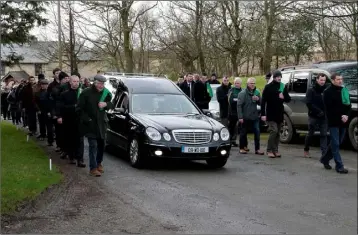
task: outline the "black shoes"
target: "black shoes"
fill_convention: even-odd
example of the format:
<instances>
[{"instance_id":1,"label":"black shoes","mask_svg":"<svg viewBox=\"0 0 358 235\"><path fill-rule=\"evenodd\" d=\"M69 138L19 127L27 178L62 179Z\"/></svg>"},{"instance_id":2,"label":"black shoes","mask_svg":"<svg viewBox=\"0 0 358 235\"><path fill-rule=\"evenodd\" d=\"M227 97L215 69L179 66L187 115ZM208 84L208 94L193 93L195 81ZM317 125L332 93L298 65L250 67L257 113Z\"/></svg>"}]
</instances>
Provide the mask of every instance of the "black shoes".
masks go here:
<instances>
[{"instance_id":1,"label":"black shoes","mask_svg":"<svg viewBox=\"0 0 358 235\"><path fill-rule=\"evenodd\" d=\"M86 167L86 164L83 163L83 161L78 161L77 163L77 167L84 168Z\"/></svg>"},{"instance_id":2,"label":"black shoes","mask_svg":"<svg viewBox=\"0 0 358 235\"><path fill-rule=\"evenodd\" d=\"M337 173L344 174L348 174L348 170L344 168L339 168L341 169L336 169Z\"/></svg>"}]
</instances>

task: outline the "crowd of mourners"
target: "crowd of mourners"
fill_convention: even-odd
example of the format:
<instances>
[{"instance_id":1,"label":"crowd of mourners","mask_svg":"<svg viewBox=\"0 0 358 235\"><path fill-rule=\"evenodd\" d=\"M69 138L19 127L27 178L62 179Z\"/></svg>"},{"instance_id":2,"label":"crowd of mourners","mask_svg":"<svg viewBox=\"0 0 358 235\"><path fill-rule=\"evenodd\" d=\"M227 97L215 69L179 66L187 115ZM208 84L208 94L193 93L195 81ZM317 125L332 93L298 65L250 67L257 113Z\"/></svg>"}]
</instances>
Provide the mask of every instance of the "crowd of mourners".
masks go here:
<instances>
[{"instance_id":1,"label":"crowd of mourners","mask_svg":"<svg viewBox=\"0 0 358 235\"><path fill-rule=\"evenodd\" d=\"M113 107L111 102L112 94L103 86L107 79L99 73L95 76L93 84L76 72L70 75L58 68L53 70L53 78L47 80L43 74L39 74L37 80L32 76L26 79L19 81L11 76L8 76L2 85L1 104L3 119L7 119L12 121L14 125L21 125L28 130L28 136L35 136L41 141L47 140L48 147L56 145L55 151L59 153L61 159L68 159L69 163L83 168L87 166L84 162L84 137L87 137L89 145L89 162L90 174L94 176L100 176L104 171L102 163L105 144L105 134L107 127L107 117L105 111Z\"/></svg>"},{"instance_id":2,"label":"crowd of mourners","mask_svg":"<svg viewBox=\"0 0 358 235\"><path fill-rule=\"evenodd\" d=\"M84 150L84 137L87 137L89 145L89 161L90 175L99 176L105 172L102 164L105 145L105 139L108 119L105 111L113 108L111 92L104 87L106 79L99 71L95 77L93 84L76 72L69 75L57 67L53 72L53 78L47 80L43 74L38 75L37 82L33 76L19 81L10 76L2 83L1 104L3 119L11 119L14 124L28 128L30 136L35 136L42 141L47 139L48 146L53 146L56 142L56 150L62 159L68 159L69 163L82 167L87 167L83 160ZM256 79L252 77L247 79L246 89L242 87L242 80L238 77L234 79L234 84L229 83L229 77L223 77L220 83L215 73L208 77L206 73L201 75L189 73L179 78L177 84L181 89L201 110L208 109L213 93L210 84L222 84L216 89L216 95L220 108L220 118L223 125L227 126L230 132L232 147L239 147L241 155L249 153L247 135L248 129L252 129L254 134L254 153L260 155L266 154L260 148L260 122L267 122L269 136L266 149L266 153L269 158L280 158L279 147L279 140L281 127L284 120L284 103L290 102L291 98L285 85L281 82L282 74L278 70L266 75L267 84L261 93L256 87ZM309 132L305 139L304 156L309 158L309 148L313 134L317 127L320 131L321 155L320 161L326 169L332 169L329 163L334 158L337 173L348 173L343 164L339 149L344 137L346 126L351 108L348 91L343 85L343 78L338 74L332 74L331 78L332 84L328 86L326 75L320 73L312 88L308 89L306 96L306 103L308 108ZM327 130L330 134L330 143L327 142ZM272 81L268 82L271 77Z\"/></svg>"},{"instance_id":3,"label":"crowd of mourners","mask_svg":"<svg viewBox=\"0 0 358 235\"><path fill-rule=\"evenodd\" d=\"M239 147L240 154L245 154L249 153L247 133L250 128L254 134L254 153L260 155L266 154L260 148L260 123L263 122L267 123L269 136L266 149L266 153L269 158L281 158L279 151L280 133L284 119L284 103L289 103L291 100L287 86L281 82L282 76L281 71L277 70L266 75L266 79L267 83L262 92L256 88L256 79L252 77L247 79L246 84L246 88L243 88L242 80L238 77L234 78L234 84L231 84L228 77L224 76L221 84L216 91L216 95L220 108L220 120L222 124L228 127L231 138L231 143L233 147ZM329 163L333 158L336 165L335 169L339 173L347 174L348 171L343 164L339 149L345 135L348 119L351 109L349 94L348 90L343 86L343 77L337 73L331 75L331 84L328 80L325 74L319 74L313 86L307 90L306 97L306 104L308 109L309 131L306 136L303 157L310 157L309 150L314 132L318 129L320 132L320 140L321 154L320 161L323 165L325 169L332 169ZM205 73L202 75L189 73L184 76L180 77L177 84L188 97L202 110L209 108L209 103L213 95L209 84L220 84L215 73L208 77ZM330 143L327 142L327 132L330 132ZM238 138L239 144L236 143ZM271 82L268 81L272 78Z\"/></svg>"}]
</instances>

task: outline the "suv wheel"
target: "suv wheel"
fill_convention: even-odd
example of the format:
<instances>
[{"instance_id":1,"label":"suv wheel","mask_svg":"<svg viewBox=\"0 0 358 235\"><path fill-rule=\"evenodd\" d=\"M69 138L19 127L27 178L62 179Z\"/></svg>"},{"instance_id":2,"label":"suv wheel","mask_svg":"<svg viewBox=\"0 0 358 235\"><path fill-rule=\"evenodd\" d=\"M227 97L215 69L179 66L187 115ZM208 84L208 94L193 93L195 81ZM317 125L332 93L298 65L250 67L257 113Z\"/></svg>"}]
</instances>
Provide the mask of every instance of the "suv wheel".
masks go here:
<instances>
[{"instance_id":1,"label":"suv wheel","mask_svg":"<svg viewBox=\"0 0 358 235\"><path fill-rule=\"evenodd\" d=\"M284 118L283 122L281 126L280 133L280 142L283 143L287 144L291 142L294 135L295 130L293 128L292 123L290 119L287 114L284 114Z\"/></svg>"},{"instance_id":2,"label":"suv wheel","mask_svg":"<svg viewBox=\"0 0 358 235\"><path fill-rule=\"evenodd\" d=\"M349 125L348 131L349 137L349 139L352 145L355 150L358 150L358 127L357 123L358 121L358 117L354 117L356 118L352 119Z\"/></svg>"}]
</instances>

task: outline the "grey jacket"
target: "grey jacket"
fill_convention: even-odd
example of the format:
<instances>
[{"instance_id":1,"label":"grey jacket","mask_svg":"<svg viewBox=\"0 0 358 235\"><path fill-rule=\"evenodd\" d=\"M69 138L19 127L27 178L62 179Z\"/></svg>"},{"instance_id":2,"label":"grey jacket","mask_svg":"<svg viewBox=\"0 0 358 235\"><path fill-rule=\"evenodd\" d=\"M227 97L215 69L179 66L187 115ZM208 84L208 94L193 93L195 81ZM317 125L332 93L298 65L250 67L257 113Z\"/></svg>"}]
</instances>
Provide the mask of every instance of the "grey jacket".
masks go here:
<instances>
[{"instance_id":1,"label":"grey jacket","mask_svg":"<svg viewBox=\"0 0 358 235\"><path fill-rule=\"evenodd\" d=\"M247 90L247 88L240 93L239 92L237 104L238 119L251 120L255 120L259 119L259 112L257 109L257 105L259 105L261 101L261 96L260 92L256 89L251 92ZM254 94L259 97L259 101L253 101L252 98Z\"/></svg>"}]
</instances>

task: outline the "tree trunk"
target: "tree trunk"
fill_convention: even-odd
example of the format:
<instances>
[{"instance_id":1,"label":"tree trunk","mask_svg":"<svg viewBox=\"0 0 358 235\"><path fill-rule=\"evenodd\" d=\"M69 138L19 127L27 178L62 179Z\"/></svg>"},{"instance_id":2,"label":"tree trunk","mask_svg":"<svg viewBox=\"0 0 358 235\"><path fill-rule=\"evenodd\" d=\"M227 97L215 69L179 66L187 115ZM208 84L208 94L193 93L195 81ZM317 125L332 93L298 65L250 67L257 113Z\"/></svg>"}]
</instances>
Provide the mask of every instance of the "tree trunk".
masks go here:
<instances>
[{"instance_id":1,"label":"tree trunk","mask_svg":"<svg viewBox=\"0 0 358 235\"><path fill-rule=\"evenodd\" d=\"M263 60L263 68L265 74L271 70L272 52L272 38L274 27L274 23L275 5L274 0L265 0L265 10L264 14L266 23L266 29L265 42Z\"/></svg>"},{"instance_id":2,"label":"tree trunk","mask_svg":"<svg viewBox=\"0 0 358 235\"><path fill-rule=\"evenodd\" d=\"M128 73L133 73L133 53L131 45L131 40L130 36L131 30L129 26L129 8L126 1L122 1L122 5L123 9L121 13L121 18L123 25L123 42L124 46L125 64L125 72Z\"/></svg>"},{"instance_id":3,"label":"tree trunk","mask_svg":"<svg viewBox=\"0 0 358 235\"><path fill-rule=\"evenodd\" d=\"M238 72L238 68L237 55L238 53L235 51L231 51L230 53L230 57L232 69L231 68L232 74L233 76L237 76Z\"/></svg>"}]
</instances>

